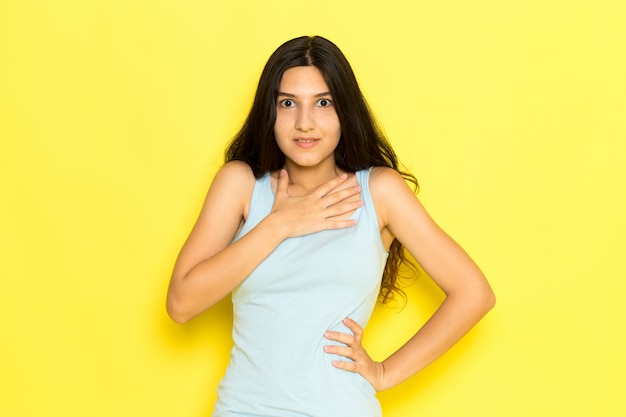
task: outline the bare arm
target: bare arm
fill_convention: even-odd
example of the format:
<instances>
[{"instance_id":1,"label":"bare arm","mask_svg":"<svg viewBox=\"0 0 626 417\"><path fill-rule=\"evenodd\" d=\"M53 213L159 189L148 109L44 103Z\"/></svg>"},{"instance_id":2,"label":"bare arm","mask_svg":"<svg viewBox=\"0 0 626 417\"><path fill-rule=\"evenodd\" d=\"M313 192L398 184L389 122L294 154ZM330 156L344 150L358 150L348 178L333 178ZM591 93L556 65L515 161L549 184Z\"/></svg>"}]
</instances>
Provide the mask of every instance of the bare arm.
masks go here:
<instances>
[{"instance_id":1,"label":"bare arm","mask_svg":"<svg viewBox=\"0 0 626 417\"><path fill-rule=\"evenodd\" d=\"M382 227L388 229L407 249L446 294L444 302L422 328L402 347L382 362L373 362L361 346L362 329L354 322L348 319L344 323L353 331L354 335L340 334L329 334L330 338L344 343L346 347L330 348L329 350L350 358L355 362L339 362L335 365L342 369L360 373L379 391L391 388L420 371L450 348L476 324L494 305L495 297L485 277L478 267L459 245L436 225L399 174L391 169L377 168L372 174L370 185Z\"/></svg>"},{"instance_id":2,"label":"bare arm","mask_svg":"<svg viewBox=\"0 0 626 417\"><path fill-rule=\"evenodd\" d=\"M288 180L286 172L282 172L278 182L274 205L271 213L242 238L231 244L246 215L255 180L249 167L241 162L235 161L227 164L218 172L210 188L198 220L179 255L171 279L167 297L167 312L174 321L183 323L204 311L226 296L248 276L284 239L326 229L349 227L354 223L349 220L331 220L330 218L355 209L361 203L344 201L359 192L355 187L335 190L345 180L344 176L333 179L305 196L293 197L287 194Z\"/></svg>"}]
</instances>

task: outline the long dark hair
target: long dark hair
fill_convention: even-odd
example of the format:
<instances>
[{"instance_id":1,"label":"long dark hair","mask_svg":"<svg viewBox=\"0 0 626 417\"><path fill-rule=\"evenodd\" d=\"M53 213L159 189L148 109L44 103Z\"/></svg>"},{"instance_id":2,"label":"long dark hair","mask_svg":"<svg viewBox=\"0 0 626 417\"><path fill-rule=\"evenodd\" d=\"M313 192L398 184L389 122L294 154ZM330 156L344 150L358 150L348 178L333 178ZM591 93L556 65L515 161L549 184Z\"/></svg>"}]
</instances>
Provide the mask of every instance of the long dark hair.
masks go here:
<instances>
[{"instance_id":1,"label":"long dark hair","mask_svg":"<svg viewBox=\"0 0 626 417\"><path fill-rule=\"evenodd\" d=\"M327 39L317 36L304 36L285 42L271 55L261 75L252 107L244 124L227 148L225 156L225 161L238 160L246 162L251 168L256 178L260 178L267 172L282 169L286 160L274 137L274 126L276 118L276 100L282 76L287 69L299 66L315 66L322 74L331 94L341 128L341 136L337 147L334 152L336 165L343 171L352 172L374 166L392 167L417 188L417 179L408 172L400 169L396 155L376 121L358 85L356 78L348 61L338 47ZM397 284L398 271L402 262L410 265L403 247L395 238L391 245L381 284L380 299L383 304L390 301L396 293L404 294Z\"/></svg>"}]
</instances>

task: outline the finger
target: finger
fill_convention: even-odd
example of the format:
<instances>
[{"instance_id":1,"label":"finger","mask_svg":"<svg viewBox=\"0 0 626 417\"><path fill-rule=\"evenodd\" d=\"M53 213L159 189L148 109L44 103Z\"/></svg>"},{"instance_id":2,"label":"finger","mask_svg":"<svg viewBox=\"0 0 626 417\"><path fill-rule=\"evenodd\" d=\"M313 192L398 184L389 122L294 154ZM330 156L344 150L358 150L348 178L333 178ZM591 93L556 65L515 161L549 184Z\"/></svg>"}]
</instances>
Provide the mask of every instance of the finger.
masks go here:
<instances>
[{"instance_id":1,"label":"finger","mask_svg":"<svg viewBox=\"0 0 626 417\"><path fill-rule=\"evenodd\" d=\"M330 331L327 331L324 335L326 339L332 340L343 344L348 346L352 346L355 342L355 337L346 333Z\"/></svg>"},{"instance_id":2,"label":"finger","mask_svg":"<svg viewBox=\"0 0 626 417\"><path fill-rule=\"evenodd\" d=\"M334 189L344 182L348 177L347 173L343 173L321 185L314 191L317 196L322 197L330 193Z\"/></svg>"},{"instance_id":3,"label":"finger","mask_svg":"<svg viewBox=\"0 0 626 417\"><path fill-rule=\"evenodd\" d=\"M335 230L347 228L355 226L357 223L357 221L353 219L349 219L347 220L328 220L323 223L323 226L321 230Z\"/></svg>"},{"instance_id":4,"label":"finger","mask_svg":"<svg viewBox=\"0 0 626 417\"><path fill-rule=\"evenodd\" d=\"M339 203L356 195L360 194L362 188L358 185L347 188L332 192L332 191L321 198L324 200L326 206L329 207Z\"/></svg>"},{"instance_id":5,"label":"finger","mask_svg":"<svg viewBox=\"0 0 626 417\"><path fill-rule=\"evenodd\" d=\"M358 340L360 340L363 334L363 328L354 320L349 318L345 318L342 323L354 333L354 337Z\"/></svg>"},{"instance_id":6,"label":"finger","mask_svg":"<svg viewBox=\"0 0 626 417\"><path fill-rule=\"evenodd\" d=\"M364 202L361 200L350 202L341 204L337 204L326 208L324 215L327 220L332 220L336 217L340 217L341 215L354 212L358 208L363 206Z\"/></svg>"},{"instance_id":7,"label":"finger","mask_svg":"<svg viewBox=\"0 0 626 417\"><path fill-rule=\"evenodd\" d=\"M287 190L289 182L288 174L286 170L282 168L279 172L279 175L277 183L277 187L276 191L277 193L282 192L287 192Z\"/></svg>"},{"instance_id":8,"label":"finger","mask_svg":"<svg viewBox=\"0 0 626 417\"><path fill-rule=\"evenodd\" d=\"M349 362L337 360L333 360L335 361L332 361L332 365L337 368L340 369L347 371L356 373L359 372L359 367L357 363L355 362Z\"/></svg>"},{"instance_id":9,"label":"finger","mask_svg":"<svg viewBox=\"0 0 626 417\"><path fill-rule=\"evenodd\" d=\"M356 350L352 348L347 346L337 345L328 345L324 347L324 352L328 353L333 354L347 358L353 361L356 361L358 355Z\"/></svg>"}]
</instances>

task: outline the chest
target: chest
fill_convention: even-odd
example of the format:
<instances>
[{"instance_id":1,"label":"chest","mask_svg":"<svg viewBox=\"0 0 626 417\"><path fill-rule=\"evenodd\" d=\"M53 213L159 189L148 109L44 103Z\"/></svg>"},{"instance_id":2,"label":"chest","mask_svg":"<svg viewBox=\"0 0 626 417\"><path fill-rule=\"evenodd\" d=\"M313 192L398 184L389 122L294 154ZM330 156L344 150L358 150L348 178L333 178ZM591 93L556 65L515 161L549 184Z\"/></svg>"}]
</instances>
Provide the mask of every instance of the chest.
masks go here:
<instances>
[{"instance_id":1,"label":"chest","mask_svg":"<svg viewBox=\"0 0 626 417\"><path fill-rule=\"evenodd\" d=\"M371 232L370 228L356 226L354 228L321 232L297 238L287 239L270 254L237 289L237 297L257 296L261 294L297 297L308 297L314 294L318 297L334 297L340 294L368 293L379 284L386 259L386 254L380 250L376 240L377 229Z\"/></svg>"}]
</instances>

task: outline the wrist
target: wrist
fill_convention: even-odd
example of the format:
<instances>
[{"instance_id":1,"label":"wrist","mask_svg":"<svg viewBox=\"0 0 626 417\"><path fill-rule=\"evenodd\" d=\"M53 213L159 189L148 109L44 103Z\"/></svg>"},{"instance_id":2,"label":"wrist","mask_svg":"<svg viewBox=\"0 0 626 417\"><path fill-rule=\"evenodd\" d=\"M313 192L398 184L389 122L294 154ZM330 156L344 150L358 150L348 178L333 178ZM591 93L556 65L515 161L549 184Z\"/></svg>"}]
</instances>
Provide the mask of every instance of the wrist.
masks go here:
<instances>
[{"instance_id":1,"label":"wrist","mask_svg":"<svg viewBox=\"0 0 626 417\"><path fill-rule=\"evenodd\" d=\"M386 390L387 388L385 384L385 368L384 361L380 362L378 362L378 367L377 367L379 386L377 389L378 392Z\"/></svg>"},{"instance_id":2,"label":"wrist","mask_svg":"<svg viewBox=\"0 0 626 417\"><path fill-rule=\"evenodd\" d=\"M379 364L377 372L378 372L378 380L379 382L378 387L376 387L377 392L385 391L394 387L397 383L390 381L391 376L387 366L384 361L377 363Z\"/></svg>"},{"instance_id":3,"label":"wrist","mask_svg":"<svg viewBox=\"0 0 626 417\"><path fill-rule=\"evenodd\" d=\"M280 243L289 237L290 237L290 232L285 224L279 218L274 212L270 212L259 224L267 228L268 235L271 240L276 240L276 244Z\"/></svg>"}]
</instances>

